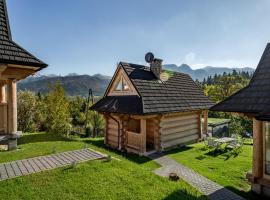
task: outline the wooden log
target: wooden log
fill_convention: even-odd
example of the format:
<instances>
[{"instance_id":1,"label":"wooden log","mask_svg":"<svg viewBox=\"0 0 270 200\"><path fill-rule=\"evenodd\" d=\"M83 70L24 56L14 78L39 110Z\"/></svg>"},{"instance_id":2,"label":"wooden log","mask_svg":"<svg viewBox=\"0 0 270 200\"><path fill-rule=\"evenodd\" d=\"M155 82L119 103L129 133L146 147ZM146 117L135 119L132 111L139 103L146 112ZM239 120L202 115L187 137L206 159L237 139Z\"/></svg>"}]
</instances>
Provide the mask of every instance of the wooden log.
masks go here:
<instances>
[{"instance_id":1,"label":"wooden log","mask_svg":"<svg viewBox=\"0 0 270 200\"><path fill-rule=\"evenodd\" d=\"M175 134L165 135L161 135L161 141L165 142L180 138L187 137L191 135L198 134L198 129L196 128L197 129L192 129L187 131L174 133Z\"/></svg>"},{"instance_id":2,"label":"wooden log","mask_svg":"<svg viewBox=\"0 0 270 200\"><path fill-rule=\"evenodd\" d=\"M198 129L198 133L201 140L203 137L202 129L201 124L201 112L199 112L198 115L197 123Z\"/></svg>"},{"instance_id":3,"label":"wooden log","mask_svg":"<svg viewBox=\"0 0 270 200\"><path fill-rule=\"evenodd\" d=\"M263 122L255 119L254 117L253 119L253 164L252 173L254 178L261 178L263 175L263 140L264 142L263 133Z\"/></svg>"},{"instance_id":4,"label":"wooden log","mask_svg":"<svg viewBox=\"0 0 270 200\"><path fill-rule=\"evenodd\" d=\"M164 114L163 117L169 118L173 118L177 116L183 116L188 115L195 114L199 111L194 111L190 112L191 111L187 112L183 112L173 113Z\"/></svg>"},{"instance_id":5,"label":"wooden log","mask_svg":"<svg viewBox=\"0 0 270 200\"><path fill-rule=\"evenodd\" d=\"M113 129L118 130L118 126L117 123L109 123L108 126L109 129Z\"/></svg>"},{"instance_id":6,"label":"wooden log","mask_svg":"<svg viewBox=\"0 0 270 200\"><path fill-rule=\"evenodd\" d=\"M198 134L193 134L195 135L192 135L185 137L174 140L172 140L168 142L163 142L162 140L161 144L162 149L163 148L167 148L178 145L186 143L191 141L199 139L198 138Z\"/></svg>"},{"instance_id":7,"label":"wooden log","mask_svg":"<svg viewBox=\"0 0 270 200\"><path fill-rule=\"evenodd\" d=\"M118 143L118 137L113 135L108 135L107 140L112 141L116 143Z\"/></svg>"},{"instance_id":8,"label":"wooden log","mask_svg":"<svg viewBox=\"0 0 270 200\"><path fill-rule=\"evenodd\" d=\"M203 134L207 134L208 132L208 110L205 110L203 113L204 118L203 129Z\"/></svg>"},{"instance_id":9,"label":"wooden log","mask_svg":"<svg viewBox=\"0 0 270 200\"><path fill-rule=\"evenodd\" d=\"M168 122L162 122L161 124L161 128L174 128L180 125L188 125L192 124L197 123L198 119L198 116L197 118L191 119L180 120Z\"/></svg>"},{"instance_id":10,"label":"wooden log","mask_svg":"<svg viewBox=\"0 0 270 200\"><path fill-rule=\"evenodd\" d=\"M13 133L17 132L17 85L15 80L9 79L8 80L7 89L8 93L8 97L7 101L8 105L8 129L9 133Z\"/></svg>"},{"instance_id":11,"label":"wooden log","mask_svg":"<svg viewBox=\"0 0 270 200\"><path fill-rule=\"evenodd\" d=\"M161 129L161 135L167 135L176 133L181 132L187 131L192 129L196 129L198 130L197 124L191 124L193 125L180 126L176 128L165 129Z\"/></svg>"},{"instance_id":12,"label":"wooden log","mask_svg":"<svg viewBox=\"0 0 270 200\"><path fill-rule=\"evenodd\" d=\"M142 119L140 120L141 134L141 143L142 141L141 146L141 152L142 154L146 152L146 119Z\"/></svg>"},{"instance_id":13,"label":"wooden log","mask_svg":"<svg viewBox=\"0 0 270 200\"><path fill-rule=\"evenodd\" d=\"M161 124L165 123L166 122L172 122L184 120L197 119L197 115L195 114L190 114L192 115L179 116L172 118L166 118L166 117L162 119Z\"/></svg>"},{"instance_id":14,"label":"wooden log","mask_svg":"<svg viewBox=\"0 0 270 200\"><path fill-rule=\"evenodd\" d=\"M6 89L5 85L1 85L3 86L0 86L0 103L6 103Z\"/></svg>"}]
</instances>

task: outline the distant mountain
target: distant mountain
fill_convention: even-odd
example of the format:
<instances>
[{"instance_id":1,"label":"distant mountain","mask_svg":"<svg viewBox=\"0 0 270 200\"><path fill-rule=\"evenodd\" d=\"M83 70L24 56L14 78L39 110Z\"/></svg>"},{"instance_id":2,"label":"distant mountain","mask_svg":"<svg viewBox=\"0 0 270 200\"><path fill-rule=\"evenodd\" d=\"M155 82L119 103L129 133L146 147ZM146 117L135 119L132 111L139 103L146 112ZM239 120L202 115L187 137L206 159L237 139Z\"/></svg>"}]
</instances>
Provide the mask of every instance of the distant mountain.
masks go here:
<instances>
[{"instance_id":1,"label":"distant mountain","mask_svg":"<svg viewBox=\"0 0 270 200\"><path fill-rule=\"evenodd\" d=\"M65 90L67 95L72 96L87 96L88 94L88 90L91 88L93 91L94 95L98 96L103 95L111 79L111 77L102 75L100 74L96 74L92 76L88 75L87 75L68 74L70 75L65 76L49 75L37 77L30 77L26 79L19 82L18 85L18 90L29 90L38 93L47 94L50 90L50 85L54 84L58 82L60 83Z\"/></svg>"},{"instance_id":2,"label":"distant mountain","mask_svg":"<svg viewBox=\"0 0 270 200\"><path fill-rule=\"evenodd\" d=\"M50 91L50 85L54 84L58 82L62 85L66 92L70 96L88 96L88 90L91 88L96 96L100 96L103 95L112 77L100 74L96 74L91 76L89 75L79 75L75 73L71 73L66 76L61 76L52 74L48 75L38 76L39 77L33 76L19 82L18 85L18 90L29 90L37 93L39 92L45 94ZM209 76L213 76L216 74L231 73L234 69L237 71L246 71L251 73L254 72L254 68L226 68L212 67L208 66L200 69L193 70L189 65L183 64L179 66L172 64L167 64L162 67L168 70L180 72L188 74L195 80L202 80Z\"/></svg>"},{"instance_id":3,"label":"distant mountain","mask_svg":"<svg viewBox=\"0 0 270 200\"><path fill-rule=\"evenodd\" d=\"M167 65L163 65L164 69L165 69L173 71L180 72L188 74L195 80L197 79L201 81L209 76L213 76L216 74L223 74L224 72L228 73L232 73L234 69L235 70L239 72L239 71L243 71L251 73L253 73L255 69L247 67L243 68L235 68L219 67L215 67L209 66L199 69L197 69L193 70L189 65L185 64L178 66L174 64L165 64Z\"/></svg>"}]
</instances>

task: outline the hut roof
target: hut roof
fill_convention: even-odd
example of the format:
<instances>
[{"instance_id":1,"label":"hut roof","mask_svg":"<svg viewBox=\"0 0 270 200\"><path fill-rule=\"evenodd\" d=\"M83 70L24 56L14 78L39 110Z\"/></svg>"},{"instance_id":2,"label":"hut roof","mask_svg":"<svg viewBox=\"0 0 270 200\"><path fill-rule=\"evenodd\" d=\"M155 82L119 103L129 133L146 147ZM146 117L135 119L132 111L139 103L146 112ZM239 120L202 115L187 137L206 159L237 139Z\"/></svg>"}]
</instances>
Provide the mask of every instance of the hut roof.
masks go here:
<instances>
[{"instance_id":1,"label":"hut roof","mask_svg":"<svg viewBox=\"0 0 270 200\"><path fill-rule=\"evenodd\" d=\"M126 113L133 114L148 114L167 113L178 112L193 111L207 109L213 105L211 101L204 95L201 89L192 79L189 75L177 72L163 70L162 73L167 77L166 80L160 80L151 72L150 68L142 65L120 62L119 67L123 68L125 72L136 89L140 97L130 96L105 96L91 108L94 110L104 112Z\"/></svg>"}]
</instances>

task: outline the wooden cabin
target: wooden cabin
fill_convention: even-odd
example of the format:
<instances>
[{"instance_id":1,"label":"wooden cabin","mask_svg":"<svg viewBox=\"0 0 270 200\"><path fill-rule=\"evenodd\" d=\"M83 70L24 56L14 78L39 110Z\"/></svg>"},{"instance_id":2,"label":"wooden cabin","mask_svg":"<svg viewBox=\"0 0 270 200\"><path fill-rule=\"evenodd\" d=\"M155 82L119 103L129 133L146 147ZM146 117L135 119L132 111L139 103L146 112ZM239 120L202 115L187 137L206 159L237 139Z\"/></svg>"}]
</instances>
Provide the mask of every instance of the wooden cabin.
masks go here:
<instances>
[{"instance_id":1,"label":"wooden cabin","mask_svg":"<svg viewBox=\"0 0 270 200\"><path fill-rule=\"evenodd\" d=\"M207 131L207 123L208 109L212 104L208 98L203 93L200 87L193 81L189 75L170 71L162 70L162 59L155 59L150 63L150 67L135 64L120 62L110 83L105 93L104 97L90 108L103 114L106 121L105 143L110 147L135 153L140 155L155 151L159 151L197 141L202 137L202 133ZM201 114L204 113L205 122L203 126L201 124Z\"/></svg>"},{"instance_id":2,"label":"wooden cabin","mask_svg":"<svg viewBox=\"0 0 270 200\"><path fill-rule=\"evenodd\" d=\"M257 193L266 195L270 197L270 44L268 44L265 50L254 74L248 86L244 88L228 98L224 101L219 103L210 109L216 111L220 111L236 113L238 114L247 116L253 119L253 164L252 173L248 173L247 177L251 183L252 189L254 191Z\"/></svg>"},{"instance_id":3,"label":"wooden cabin","mask_svg":"<svg viewBox=\"0 0 270 200\"><path fill-rule=\"evenodd\" d=\"M38 59L14 42L12 38L8 18L7 9L5 0L0 0L0 42L0 146L7 146L9 150L16 148L17 143L17 139L19 135L17 129L17 93L16 89L17 81L25 78L30 75L32 75L41 69L47 66L47 65Z\"/></svg>"}]
</instances>

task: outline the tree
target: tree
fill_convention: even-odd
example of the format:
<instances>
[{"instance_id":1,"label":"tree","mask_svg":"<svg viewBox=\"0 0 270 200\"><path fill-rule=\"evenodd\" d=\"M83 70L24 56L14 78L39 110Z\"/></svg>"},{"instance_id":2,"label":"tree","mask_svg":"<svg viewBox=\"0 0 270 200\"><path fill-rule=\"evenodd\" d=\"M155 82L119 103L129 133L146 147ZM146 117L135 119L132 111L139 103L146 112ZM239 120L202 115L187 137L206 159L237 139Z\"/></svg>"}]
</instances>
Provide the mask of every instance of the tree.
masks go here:
<instances>
[{"instance_id":1,"label":"tree","mask_svg":"<svg viewBox=\"0 0 270 200\"><path fill-rule=\"evenodd\" d=\"M88 118L87 126L91 128L92 130L92 136L95 137L99 134L97 133L104 129L104 126L105 124L103 116L98 113L99 112L93 111L89 111L88 114L89 115Z\"/></svg>"},{"instance_id":2,"label":"tree","mask_svg":"<svg viewBox=\"0 0 270 200\"><path fill-rule=\"evenodd\" d=\"M29 91L19 91L17 95L18 95L17 106L18 104L18 129L25 132L32 132L37 131L38 127L38 108L37 110L38 104L37 97L33 92Z\"/></svg>"},{"instance_id":3,"label":"tree","mask_svg":"<svg viewBox=\"0 0 270 200\"><path fill-rule=\"evenodd\" d=\"M69 103L65 95L64 89L63 89L59 83L58 83L53 86L52 87L52 92L50 92L44 99L46 111L46 116L45 125L47 130L52 133L57 133L61 134L68 135L72 127L70 121L71 123L69 108Z\"/></svg>"}]
</instances>

